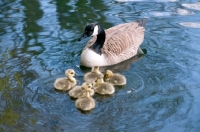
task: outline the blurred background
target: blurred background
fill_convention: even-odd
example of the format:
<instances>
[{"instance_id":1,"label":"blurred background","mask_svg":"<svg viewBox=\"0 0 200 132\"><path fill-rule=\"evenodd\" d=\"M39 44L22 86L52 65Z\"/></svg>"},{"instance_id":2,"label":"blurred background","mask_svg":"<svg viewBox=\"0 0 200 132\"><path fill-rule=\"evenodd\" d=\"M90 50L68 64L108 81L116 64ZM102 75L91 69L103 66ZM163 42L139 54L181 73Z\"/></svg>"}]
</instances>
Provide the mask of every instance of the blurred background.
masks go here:
<instances>
[{"instance_id":1,"label":"blurred background","mask_svg":"<svg viewBox=\"0 0 200 132\"><path fill-rule=\"evenodd\" d=\"M99 0L38 0L0 0L0 101L0 131L84 131L118 131L151 132L155 131L160 132L170 131L183 132L197 132L200 128L200 65L200 0ZM116 93L111 97L95 95L96 104L96 108L89 112L84 113L76 109L74 102L65 92L59 92L54 90L53 83L56 78L64 76L64 71L69 68L73 68L77 73L76 79L80 85L83 81L84 72L91 69L81 68L79 64L81 52L89 38L77 43L77 40L83 32L86 24L93 22L98 22L106 29L121 23L131 22L145 17L148 21L146 26L145 37L144 41L141 46L147 53L141 57L134 57L124 62L108 68L127 76L127 86L116 88Z\"/></svg>"}]
</instances>

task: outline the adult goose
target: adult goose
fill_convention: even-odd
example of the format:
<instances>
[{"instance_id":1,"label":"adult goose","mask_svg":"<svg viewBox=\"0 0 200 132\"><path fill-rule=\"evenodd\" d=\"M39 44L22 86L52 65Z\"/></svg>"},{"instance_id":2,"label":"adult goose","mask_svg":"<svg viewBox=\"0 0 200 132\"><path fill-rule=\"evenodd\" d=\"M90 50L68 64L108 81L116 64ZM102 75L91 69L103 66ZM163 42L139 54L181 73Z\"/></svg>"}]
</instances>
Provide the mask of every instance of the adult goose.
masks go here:
<instances>
[{"instance_id":1,"label":"adult goose","mask_svg":"<svg viewBox=\"0 0 200 132\"><path fill-rule=\"evenodd\" d=\"M140 48L141 43L143 42L145 29L144 28L146 21L146 20L141 19L143 20L138 20L134 22L126 23L115 26L105 30L97 23L92 23L86 26L84 32L80 38L77 40L80 41L85 38L91 36L93 36L88 42L84 48L81 55L80 62L81 65L87 67L100 66L104 66L113 65L119 63L132 57L138 54L143 54L142 50Z\"/></svg>"}]
</instances>

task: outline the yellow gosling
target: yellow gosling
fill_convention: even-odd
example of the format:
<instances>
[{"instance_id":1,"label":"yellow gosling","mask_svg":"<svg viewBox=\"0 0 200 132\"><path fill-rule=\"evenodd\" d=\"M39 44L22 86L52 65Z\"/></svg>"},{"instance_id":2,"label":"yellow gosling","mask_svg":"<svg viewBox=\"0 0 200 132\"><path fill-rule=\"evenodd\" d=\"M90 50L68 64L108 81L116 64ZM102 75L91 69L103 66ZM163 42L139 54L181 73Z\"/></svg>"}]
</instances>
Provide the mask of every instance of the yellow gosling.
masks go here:
<instances>
[{"instance_id":1,"label":"yellow gosling","mask_svg":"<svg viewBox=\"0 0 200 132\"><path fill-rule=\"evenodd\" d=\"M90 96L90 92L91 88L87 87L87 90L83 90L82 92L83 92L82 96L76 100L75 104L76 108L80 109L84 111L88 111L94 108L95 106L95 100Z\"/></svg>"},{"instance_id":2,"label":"yellow gosling","mask_svg":"<svg viewBox=\"0 0 200 132\"><path fill-rule=\"evenodd\" d=\"M75 74L75 71L73 69L69 69L65 71L65 73L66 77L62 78L57 78L54 83L54 88L58 90L68 90L75 86L76 84L76 79L74 78Z\"/></svg>"},{"instance_id":3,"label":"yellow gosling","mask_svg":"<svg viewBox=\"0 0 200 132\"><path fill-rule=\"evenodd\" d=\"M100 72L100 71L98 66L94 66L94 68L93 66L91 72L86 73L84 76L84 81L87 82L93 83L96 77L97 78L105 76Z\"/></svg>"},{"instance_id":4,"label":"yellow gosling","mask_svg":"<svg viewBox=\"0 0 200 132\"><path fill-rule=\"evenodd\" d=\"M118 73L114 73L110 70L106 70L105 75L104 73L104 78L106 82L112 83L114 85L119 85L120 86L121 85L125 85L126 84L126 80L125 76L122 75Z\"/></svg>"},{"instance_id":5,"label":"yellow gosling","mask_svg":"<svg viewBox=\"0 0 200 132\"><path fill-rule=\"evenodd\" d=\"M69 91L69 96L74 98L78 98L82 96L83 94L83 90L88 90L90 96L93 96L94 94L94 90L90 88L92 88L92 84L87 82L85 82L81 85L83 86L76 86Z\"/></svg>"},{"instance_id":6,"label":"yellow gosling","mask_svg":"<svg viewBox=\"0 0 200 132\"><path fill-rule=\"evenodd\" d=\"M97 78L94 82L94 91L99 94L104 95L110 95L114 93L115 91L115 90L114 86L110 83L104 82L103 78Z\"/></svg>"}]
</instances>

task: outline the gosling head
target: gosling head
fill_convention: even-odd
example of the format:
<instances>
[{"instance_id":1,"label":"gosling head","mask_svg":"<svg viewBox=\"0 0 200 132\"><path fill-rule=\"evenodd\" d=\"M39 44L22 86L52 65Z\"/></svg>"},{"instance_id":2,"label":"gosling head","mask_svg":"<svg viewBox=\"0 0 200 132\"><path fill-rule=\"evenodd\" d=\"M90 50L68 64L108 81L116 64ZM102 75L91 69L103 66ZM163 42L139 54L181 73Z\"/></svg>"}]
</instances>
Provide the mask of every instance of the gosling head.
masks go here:
<instances>
[{"instance_id":1,"label":"gosling head","mask_svg":"<svg viewBox=\"0 0 200 132\"><path fill-rule=\"evenodd\" d=\"M104 72L104 77L107 78L111 78L113 76L113 72L110 70L106 70L105 74Z\"/></svg>"},{"instance_id":2,"label":"gosling head","mask_svg":"<svg viewBox=\"0 0 200 132\"><path fill-rule=\"evenodd\" d=\"M92 67L92 68L91 72L100 73L99 66L96 66Z\"/></svg>"},{"instance_id":3,"label":"gosling head","mask_svg":"<svg viewBox=\"0 0 200 132\"><path fill-rule=\"evenodd\" d=\"M82 88L85 90L90 91L92 88L92 84L87 82L85 82L82 84Z\"/></svg>"},{"instance_id":4,"label":"gosling head","mask_svg":"<svg viewBox=\"0 0 200 132\"><path fill-rule=\"evenodd\" d=\"M96 87L101 84L105 82L104 81L103 78L99 77L97 78L96 78L93 85L95 86L93 87Z\"/></svg>"},{"instance_id":5,"label":"gosling head","mask_svg":"<svg viewBox=\"0 0 200 132\"><path fill-rule=\"evenodd\" d=\"M88 25L85 27L85 28L84 32L80 38L79 37L78 41L82 41L81 40L90 36L94 36L98 35L101 31L102 30L101 26L97 23L92 23Z\"/></svg>"},{"instance_id":6,"label":"gosling head","mask_svg":"<svg viewBox=\"0 0 200 132\"><path fill-rule=\"evenodd\" d=\"M65 71L65 75L68 77L72 77L75 76L76 73L75 72L73 69L68 69Z\"/></svg>"}]
</instances>

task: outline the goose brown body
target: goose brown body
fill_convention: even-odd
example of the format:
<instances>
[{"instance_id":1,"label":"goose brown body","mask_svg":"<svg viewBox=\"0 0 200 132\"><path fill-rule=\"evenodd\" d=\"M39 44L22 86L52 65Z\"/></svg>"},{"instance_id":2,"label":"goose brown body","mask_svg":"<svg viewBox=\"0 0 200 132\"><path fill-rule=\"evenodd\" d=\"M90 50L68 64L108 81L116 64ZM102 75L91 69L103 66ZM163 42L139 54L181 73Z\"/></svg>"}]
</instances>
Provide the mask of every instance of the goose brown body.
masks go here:
<instances>
[{"instance_id":1,"label":"goose brown body","mask_svg":"<svg viewBox=\"0 0 200 132\"><path fill-rule=\"evenodd\" d=\"M86 45L83 50L81 56L81 65L88 67L97 66L95 65L102 66L113 65L128 59L138 54L143 54L142 49L141 51L140 46L144 39L144 32L145 30L143 26L146 24L146 20L138 20L138 21L127 23L121 24L105 30L105 40L102 48L101 49L102 54L98 54L99 56L92 55L92 49L88 48L93 45L97 39L98 35L91 38ZM98 60L98 62L93 59L91 59L91 56L95 56L96 60Z\"/></svg>"}]
</instances>

